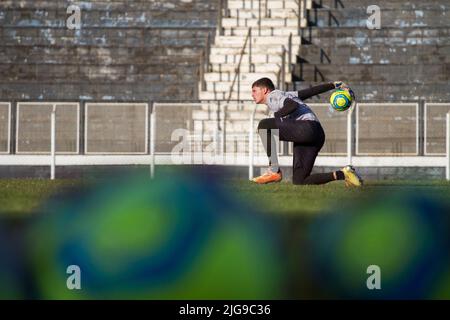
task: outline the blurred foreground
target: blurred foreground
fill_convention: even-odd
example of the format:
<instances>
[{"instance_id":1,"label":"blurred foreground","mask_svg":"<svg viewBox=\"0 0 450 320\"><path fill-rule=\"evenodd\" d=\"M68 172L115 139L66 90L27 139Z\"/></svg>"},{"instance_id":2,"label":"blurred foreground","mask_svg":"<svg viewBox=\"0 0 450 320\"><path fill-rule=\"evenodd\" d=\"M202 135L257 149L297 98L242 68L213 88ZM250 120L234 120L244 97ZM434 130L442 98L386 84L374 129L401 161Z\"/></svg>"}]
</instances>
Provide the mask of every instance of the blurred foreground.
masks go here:
<instances>
[{"instance_id":1,"label":"blurred foreground","mask_svg":"<svg viewBox=\"0 0 450 320\"><path fill-rule=\"evenodd\" d=\"M70 183L66 191L55 194L33 211L37 213L23 218L2 214L0 222L0 298L21 299L336 299L450 299L450 201L448 185L374 185L362 190L347 190L341 185L322 187L296 187L285 184L259 187L242 183L224 184L222 179L213 178L199 171L185 171L151 180L146 177L128 175L80 184ZM313 214L292 214L317 202L319 197L328 204ZM280 214L272 202L290 202L294 203L286 214Z\"/></svg>"}]
</instances>

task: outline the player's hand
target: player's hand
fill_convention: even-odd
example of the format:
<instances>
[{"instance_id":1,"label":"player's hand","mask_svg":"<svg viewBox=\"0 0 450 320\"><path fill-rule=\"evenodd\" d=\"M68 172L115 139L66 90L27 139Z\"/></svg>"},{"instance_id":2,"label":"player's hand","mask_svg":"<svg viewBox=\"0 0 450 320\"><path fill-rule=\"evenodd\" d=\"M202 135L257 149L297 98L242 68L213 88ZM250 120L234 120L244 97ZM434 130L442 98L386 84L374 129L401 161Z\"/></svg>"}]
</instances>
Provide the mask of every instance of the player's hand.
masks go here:
<instances>
[{"instance_id":1,"label":"player's hand","mask_svg":"<svg viewBox=\"0 0 450 320\"><path fill-rule=\"evenodd\" d=\"M335 88L342 89L344 89L349 90L350 88L347 84L341 81L335 81L334 84Z\"/></svg>"},{"instance_id":2,"label":"player's hand","mask_svg":"<svg viewBox=\"0 0 450 320\"><path fill-rule=\"evenodd\" d=\"M336 81L334 82L335 88L345 90L347 90L351 96L353 101L357 100L356 99L356 97L352 89L345 83L341 81Z\"/></svg>"}]
</instances>

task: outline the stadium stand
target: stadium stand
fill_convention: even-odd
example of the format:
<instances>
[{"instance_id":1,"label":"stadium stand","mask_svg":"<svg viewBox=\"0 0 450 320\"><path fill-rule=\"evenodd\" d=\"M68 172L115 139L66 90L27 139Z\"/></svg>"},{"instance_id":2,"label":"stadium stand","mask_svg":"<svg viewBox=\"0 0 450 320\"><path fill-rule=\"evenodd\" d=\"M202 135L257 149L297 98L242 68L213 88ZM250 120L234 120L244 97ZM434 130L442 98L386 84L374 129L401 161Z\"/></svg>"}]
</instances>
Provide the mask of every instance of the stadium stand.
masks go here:
<instances>
[{"instance_id":1,"label":"stadium stand","mask_svg":"<svg viewBox=\"0 0 450 320\"><path fill-rule=\"evenodd\" d=\"M65 23L70 15L66 12L72 1L59 1L9 0L0 2L1 43L0 48L0 94L3 101L23 99L48 101L53 100L107 100L116 101L194 99L198 97L199 68L201 57L207 44L208 35L214 36L217 23L218 0L110 1L81 1L81 30L69 30Z\"/></svg>"},{"instance_id":2,"label":"stadium stand","mask_svg":"<svg viewBox=\"0 0 450 320\"><path fill-rule=\"evenodd\" d=\"M416 0L401 1L397 0L378 2L367 0L315 0L307 15L308 27L302 30L302 44L294 73L295 88L301 88L322 81L340 79L344 79L350 83L361 101L395 102L425 100L429 102L449 101L450 95L448 88L450 81L450 18L450 3L445 0L420 1ZM381 29L368 30L367 21L372 12L367 13L367 8L375 3L380 7Z\"/></svg>"}]
</instances>

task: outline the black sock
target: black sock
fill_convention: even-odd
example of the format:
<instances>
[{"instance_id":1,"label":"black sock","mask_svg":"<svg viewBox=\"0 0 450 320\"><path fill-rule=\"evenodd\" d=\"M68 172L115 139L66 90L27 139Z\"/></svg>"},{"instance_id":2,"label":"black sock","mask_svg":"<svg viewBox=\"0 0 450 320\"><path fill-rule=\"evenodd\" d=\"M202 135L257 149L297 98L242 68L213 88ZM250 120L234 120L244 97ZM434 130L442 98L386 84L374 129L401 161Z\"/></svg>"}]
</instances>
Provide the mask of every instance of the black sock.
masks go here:
<instances>
[{"instance_id":1,"label":"black sock","mask_svg":"<svg viewBox=\"0 0 450 320\"><path fill-rule=\"evenodd\" d=\"M336 180L345 180L345 176L343 172L344 171L339 170L339 171L334 172L336 173Z\"/></svg>"}]
</instances>

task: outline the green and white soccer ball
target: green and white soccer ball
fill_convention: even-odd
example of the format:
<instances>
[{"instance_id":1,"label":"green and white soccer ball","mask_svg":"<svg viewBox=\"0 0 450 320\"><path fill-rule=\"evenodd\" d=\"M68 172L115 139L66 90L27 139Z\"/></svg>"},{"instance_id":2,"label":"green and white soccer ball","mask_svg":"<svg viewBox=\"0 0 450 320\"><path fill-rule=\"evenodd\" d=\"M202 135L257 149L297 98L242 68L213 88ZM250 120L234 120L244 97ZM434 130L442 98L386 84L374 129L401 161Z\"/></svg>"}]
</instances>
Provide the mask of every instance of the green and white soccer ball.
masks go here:
<instances>
[{"instance_id":1,"label":"green and white soccer ball","mask_svg":"<svg viewBox=\"0 0 450 320\"><path fill-rule=\"evenodd\" d=\"M341 89L337 89L331 96L330 99L330 103L332 108L337 111L345 111L349 109L351 107L354 100L354 96L351 94L350 90Z\"/></svg>"}]
</instances>

